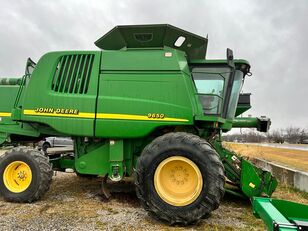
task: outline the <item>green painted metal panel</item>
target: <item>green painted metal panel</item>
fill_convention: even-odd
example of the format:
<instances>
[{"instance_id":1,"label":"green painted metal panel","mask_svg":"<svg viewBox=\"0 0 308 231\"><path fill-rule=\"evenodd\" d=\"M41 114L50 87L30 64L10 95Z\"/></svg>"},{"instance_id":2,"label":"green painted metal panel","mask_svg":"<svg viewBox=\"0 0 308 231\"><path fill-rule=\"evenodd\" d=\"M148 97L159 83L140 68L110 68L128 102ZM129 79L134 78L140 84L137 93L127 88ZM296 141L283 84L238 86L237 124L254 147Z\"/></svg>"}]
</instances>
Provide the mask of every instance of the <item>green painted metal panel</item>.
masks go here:
<instances>
[{"instance_id":1,"label":"green painted metal panel","mask_svg":"<svg viewBox=\"0 0 308 231\"><path fill-rule=\"evenodd\" d=\"M264 194L270 197L278 185L276 178L273 177L270 172L265 171L255 166L249 161L244 159L240 156L235 153L224 148L219 140L211 140L210 142L217 152L222 160L225 168L225 174L227 178L238 185L243 194L247 196L247 197L260 196Z\"/></svg>"},{"instance_id":2,"label":"green painted metal panel","mask_svg":"<svg viewBox=\"0 0 308 231\"><path fill-rule=\"evenodd\" d=\"M258 118L254 117L238 117L240 118L235 118L233 121L233 127L239 127L252 128L250 127L254 128L258 126Z\"/></svg>"},{"instance_id":3,"label":"green painted metal panel","mask_svg":"<svg viewBox=\"0 0 308 231\"><path fill-rule=\"evenodd\" d=\"M292 224L269 202L271 200L267 198L257 198L259 199L254 199L253 204L254 208L254 212L260 216L266 225L268 229L268 230L272 231L274 230L274 226L273 221L277 222L278 223L282 223L286 225L290 225ZM278 231L297 230L297 228L295 227L285 227L277 230L280 230Z\"/></svg>"},{"instance_id":4,"label":"green painted metal panel","mask_svg":"<svg viewBox=\"0 0 308 231\"><path fill-rule=\"evenodd\" d=\"M73 169L75 169L75 160L73 159L58 158L56 159L52 159L51 158L50 163L52 163L54 171L55 170L62 171L66 171L64 170L68 168Z\"/></svg>"},{"instance_id":5,"label":"green painted metal panel","mask_svg":"<svg viewBox=\"0 0 308 231\"><path fill-rule=\"evenodd\" d=\"M283 215L289 219L296 220L303 220L308 221L308 205L297 203L289 201L273 199L272 198L271 202Z\"/></svg>"},{"instance_id":6,"label":"green painted metal panel","mask_svg":"<svg viewBox=\"0 0 308 231\"><path fill-rule=\"evenodd\" d=\"M0 105L0 113L7 113L11 113L16 97L19 87L19 85L0 85L0 100L1 98ZM0 115L1 117L1 114Z\"/></svg>"},{"instance_id":7,"label":"green painted metal panel","mask_svg":"<svg viewBox=\"0 0 308 231\"><path fill-rule=\"evenodd\" d=\"M108 173L110 165L109 164L109 153L110 147L109 142L105 142L107 143L99 143L91 145L88 149L84 150L83 151L79 150L76 151L77 156L75 162L75 168L78 173L85 174L100 175L104 175Z\"/></svg>"},{"instance_id":8,"label":"green painted metal panel","mask_svg":"<svg viewBox=\"0 0 308 231\"><path fill-rule=\"evenodd\" d=\"M109 153L110 151L110 156L109 158L111 162L122 162L124 159L124 147L123 140L110 140L109 145L110 143L110 148Z\"/></svg>"},{"instance_id":9,"label":"green painted metal panel","mask_svg":"<svg viewBox=\"0 0 308 231\"><path fill-rule=\"evenodd\" d=\"M237 105L235 116L236 117L242 114L250 109L252 107L249 105L245 105L247 106L241 105Z\"/></svg>"},{"instance_id":10,"label":"green painted metal panel","mask_svg":"<svg viewBox=\"0 0 308 231\"><path fill-rule=\"evenodd\" d=\"M257 128L257 130L262 132L266 132L268 131L271 124L271 120L269 118L260 116L262 117L236 117L232 122L232 127L237 128Z\"/></svg>"},{"instance_id":11,"label":"green painted metal panel","mask_svg":"<svg viewBox=\"0 0 308 231\"><path fill-rule=\"evenodd\" d=\"M306 230L308 227L308 205L301 204L289 201L282 200L269 198L261 198L255 197L252 202L253 204L253 211L256 217L260 218L264 221L269 231L276 230L282 231L295 230Z\"/></svg>"},{"instance_id":12,"label":"green painted metal panel","mask_svg":"<svg viewBox=\"0 0 308 231\"><path fill-rule=\"evenodd\" d=\"M100 142L96 142L90 141L84 142L84 138L75 138L75 163L74 167L78 173L86 174L99 175L105 175L107 174L111 177L115 172L114 170L118 171L118 175L122 178L124 173L131 175L133 171L133 162L134 154L138 153L139 156L141 149L140 147L144 147L147 143L142 139L124 139L126 140L118 139L108 139ZM57 161L57 166L60 166L61 162Z\"/></svg>"},{"instance_id":13,"label":"green painted metal panel","mask_svg":"<svg viewBox=\"0 0 308 231\"><path fill-rule=\"evenodd\" d=\"M22 128L15 123L17 122L12 121L11 114L18 90L19 90L19 85L15 85L17 84L16 79L13 81L2 80L9 85L0 85L0 138L0 145L4 143L9 137L10 133L19 132L23 132Z\"/></svg>"},{"instance_id":14,"label":"green painted metal panel","mask_svg":"<svg viewBox=\"0 0 308 231\"><path fill-rule=\"evenodd\" d=\"M109 150L109 162L110 160L109 174L108 174L110 178L117 181L123 178L125 169L124 169L123 165L124 157L124 144L123 140L110 140L109 145L110 145Z\"/></svg>"},{"instance_id":15,"label":"green painted metal panel","mask_svg":"<svg viewBox=\"0 0 308 231\"><path fill-rule=\"evenodd\" d=\"M164 56L164 50L154 50L148 56L146 51L125 51L123 57L110 52L103 52L102 59L102 70L99 80L99 91L97 108L95 136L100 137L127 138L143 137L147 135L155 129L161 126L180 125L189 125L193 124L193 117L196 103L191 92L193 89L193 84L190 78L186 73L188 69L187 63L184 56L174 51L174 57L168 58ZM123 70L118 70L114 63L121 63ZM126 64L122 58L124 57L128 58ZM116 61L112 64L110 60ZM144 57L143 61L140 57Z\"/></svg>"},{"instance_id":16,"label":"green painted metal panel","mask_svg":"<svg viewBox=\"0 0 308 231\"><path fill-rule=\"evenodd\" d=\"M241 161L241 188L244 194L248 196L248 197L259 196L263 194L268 195L266 196L271 196L272 194L275 190L278 184L277 179L272 176L270 172L266 171L263 170L257 167L247 160L243 159Z\"/></svg>"},{"instance_id":17,"label":"green painted metal panel","mask_svg":"<svg viewBox=\"0 0 308 231\"><path fill-rule=\"evenodd\" d=\"M187 66L187 62L183 52L168 48L163 49L155 49L151 50L145 49L136 50L108 51L103 51L102 54L101 70L105 71L110 70L114 71L117 70L124 72L125 71L155 71L153 70L162 71L178 71L182 70Z\"/></svg>"},{"instance_id":18,"label":"green painted metal panel","mask_svg":"<svg viewBox=\"0 0 308 231\"><path fill-rule=\"evenodd\" d=\"M27 123L12 122L6 124L0 125L0 132L4 132L8 134L16 134L26 136L35 137L39 137L40 133L40 132L37 126L33 125L31 125Z\"/></svg>"},{"instance_id":19,"label":"green painted metal panel","mask_svg":"<svg viewBox=\"0 0 308 231\"><path fill-rule=\"evenodd\" d=\"M25 136L35 137L39 137L39 132L36 130L34 126L30 126L29 124L25 123L26 124L16 123L18 122L12 120L12 109L13 109L16 97L19 90L19 85L16 84L21 82L19 81L15 82L16 78L9 82L12 84L8 85L0 85L0 100L1 98L0 105L0 145L2 144L9 139L10 134L17 134Z\"/></svg>"},{"instance_id":20,"label":"green painted metal panel","mask_svg":"<svg viewBox=\"0 0 308 231\"><path fill-rule=\"evenodd\" d=\"M97 91L97 81L98 81L101 52L85 51L75 52L54 52L44 55L39 61L32 75L28 85L24 89L25 94L22 100L23 112L21 119L25 121L39 122L50 126L57 131L64 134L71 135L94 136L94 127L95 111ZM78 68L76 68L77 57L79 59Z\"/></svg>"}]
</instances>

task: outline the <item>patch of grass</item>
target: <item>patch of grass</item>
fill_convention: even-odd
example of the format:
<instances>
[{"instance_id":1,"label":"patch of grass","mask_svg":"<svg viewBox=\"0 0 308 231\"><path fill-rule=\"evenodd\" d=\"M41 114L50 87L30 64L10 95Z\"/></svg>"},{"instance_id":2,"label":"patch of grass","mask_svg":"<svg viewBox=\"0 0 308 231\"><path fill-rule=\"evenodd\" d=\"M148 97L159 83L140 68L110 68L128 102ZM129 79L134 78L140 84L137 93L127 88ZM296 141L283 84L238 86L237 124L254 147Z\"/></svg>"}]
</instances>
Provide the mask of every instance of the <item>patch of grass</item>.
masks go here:
<instances>
[{"instance_id":1,"label":"patch of grass","mask_svg":"<svg viewBox=\"0 0 308 231\"><path fill-rule=\"evenodd\" d=\"M232 150L237 153L243 156L261 158L266 160L275 162L289 167L298 169L299 170L308 171L308 151L288 149L271 147L267 147L247 144L235 143L225 142L224 145L226 148Z\"/></svg>"},{"instance_id":2,"label":"patch of grass","mask_svg":"<svg viewBox=\"0 0 308 231\"><path fill-rule=\"evenodd\" d=\"M272 196L273 198L287 200L299 203L308 204L308 193L306 192L304 192L289 186L285 184L279 184L276 190L273 194Z\"/></svg>"},{"instance_id":3,"label":"patch of grass","mask_svg":"<svg viewBox=\"0 0 308 231\"><path fill-rule=\"evenodd\" d=\"M229 226L223 226L210 224L206 226L206 228L199 229L202 230L215 231L219 231L223 230L225 231L229 231L240 230Z\"/></svg>"},{"instance_id":4,"label":"patch of grass","mask_svg":"<svg viewBox=\"0 0 308 231\"><path fill-rule=\"evenodd\" d=\"M104 230L106 228L106 224L105 223L100 221L96 221L96 229L100 230Z\"/></svg>"},{"instance_id":5,"label":"patch of grass","mask_svg":"<svg viewBox=\"0 0 308 231\"><path fill-rule=\"evenodd\" d=\"M247 213L242 213L240 219L245 222L245 223L247 226L248 227L243 230L266 230L265 224L264 224L262 220L255 217L252 212L252 211L251 207L248 212L247 210Z\"/></svg>"}]
</instances>

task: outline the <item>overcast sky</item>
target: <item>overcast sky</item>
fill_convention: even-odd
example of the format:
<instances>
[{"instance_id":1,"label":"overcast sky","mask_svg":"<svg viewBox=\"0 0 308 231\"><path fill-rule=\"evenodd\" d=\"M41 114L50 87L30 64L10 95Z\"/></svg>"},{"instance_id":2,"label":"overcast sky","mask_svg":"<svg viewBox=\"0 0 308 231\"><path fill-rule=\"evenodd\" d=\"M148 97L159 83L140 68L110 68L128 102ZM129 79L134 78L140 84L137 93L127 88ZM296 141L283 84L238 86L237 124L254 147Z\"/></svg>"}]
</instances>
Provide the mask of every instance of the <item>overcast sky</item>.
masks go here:
<instances>
[{"instance_id":1,"label":"overcast sky","mask_svg":"<svg viewBox=\"0 0 308 231\"><path fill-rule=\"evenodd\" d=\"M36 61L46 52L54 50L92 50L96 49L93 42L116 25L131 24L168 23L202 36L209 35L209 41L207 58L225 58L226 47L233 48L235 58L247 59L251 64L253 76L247 78L243 90L252 93L252 102L253 108L248 112L254 116L266 115L272 119L272 128L286 127L290 125L308 128L308 76L307 72L308 62L308 0L281 0L272 1L266 0L250 1L246 0L236 1L223 0L215 1L180 0L156 1L134 0L120 1L66 0L40 1L0 0L0 77L19 76L23 74L26 60L29 56Z\"/></svg>"}]
</instances>

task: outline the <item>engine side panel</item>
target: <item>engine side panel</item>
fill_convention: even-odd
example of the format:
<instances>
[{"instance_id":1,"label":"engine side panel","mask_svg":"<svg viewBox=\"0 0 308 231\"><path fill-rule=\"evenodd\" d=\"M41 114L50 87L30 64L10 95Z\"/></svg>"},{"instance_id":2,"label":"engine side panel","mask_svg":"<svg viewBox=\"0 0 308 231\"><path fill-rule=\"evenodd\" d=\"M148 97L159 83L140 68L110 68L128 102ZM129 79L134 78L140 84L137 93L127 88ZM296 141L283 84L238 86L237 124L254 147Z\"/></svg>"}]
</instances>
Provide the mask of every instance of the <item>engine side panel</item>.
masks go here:
<instances>
[{"instance_id":1,"label":"engine side panel","mask_svg":"<svg viewBox=\"0 0 308 231\"><path fill-rule=\"evenodd\" d=\"M98 81L101 52L85 51L77 52L54 52L44 55L39 61L34 71L28 84L24 90L25 92L22 104L22 113L21 120L26 121L37 122L48 125L60 133L76 136L93 136L94 130L95 109L97 92L97 81Z\"/></svg>"}]
</instances>

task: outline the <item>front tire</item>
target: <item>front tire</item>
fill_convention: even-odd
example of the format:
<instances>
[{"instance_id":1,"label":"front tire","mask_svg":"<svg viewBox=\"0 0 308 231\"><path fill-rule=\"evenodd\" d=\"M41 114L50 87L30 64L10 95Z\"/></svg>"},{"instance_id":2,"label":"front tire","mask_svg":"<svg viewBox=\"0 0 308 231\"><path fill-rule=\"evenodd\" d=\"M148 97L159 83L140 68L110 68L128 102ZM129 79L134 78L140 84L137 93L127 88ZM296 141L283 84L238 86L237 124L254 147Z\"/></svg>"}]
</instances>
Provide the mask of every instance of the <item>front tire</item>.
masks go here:
<instances>
[{"instance_id":1,"label":"front tire","mask_svg":"<svg viewBox=\"0 0 308 231\"><path fill-rule=\"evenodd\" d=\"M153 216L172 225L173 224L188 225L196 222L209 215L211 211L217 209L224 194L224 185L225 179L223 166L216 151L204 140L197 136L188 133L180 132L175 133L169 133L155 139L153 142L146 146L138 160L137 165L135 182L137 195L143 207Z\"/></svg>"},{"instance_id":2,"label":"front tire","mask_svg":"<svg viewBox=\"0 0 308 231\"><path fill-rule=\"evenodd\" d=\"M37 200L41 198L48 190L50 186L52 178L53 172L50 164L47 157L43 153L36 150L27 149L19 148L13 148L0 157L0 193L4 198L6 200L12 202L32 202Z\"/></svg>"}]
</instances>

